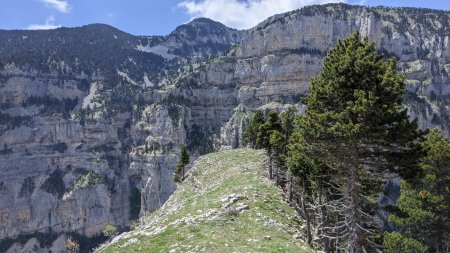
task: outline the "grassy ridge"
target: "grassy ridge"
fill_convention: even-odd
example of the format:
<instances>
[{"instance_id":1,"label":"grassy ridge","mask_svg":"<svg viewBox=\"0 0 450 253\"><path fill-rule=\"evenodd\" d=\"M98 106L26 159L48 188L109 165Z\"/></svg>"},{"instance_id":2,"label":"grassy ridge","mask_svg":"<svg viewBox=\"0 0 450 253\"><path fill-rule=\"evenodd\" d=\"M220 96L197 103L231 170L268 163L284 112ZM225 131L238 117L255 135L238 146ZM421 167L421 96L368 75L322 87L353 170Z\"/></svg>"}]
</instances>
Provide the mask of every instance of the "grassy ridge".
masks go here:
<instances>
[{"instance_id":1,"label":"grassy ridge","mask_svg":"<svg viewBox=\"0 0 450 253\"><path fill-rule=\"evenodd\" d=\"M282 191L265 177L267 158L264 152L248 149L237 149L211 154L201 157L190 171L189 176L179 187L175 193L161 209L149 215L135 230L117 237L108 245L101 248L98 252L313 252L302 240L293 238L301 234L300 224L295 221L296 212L283 200Z\"/></svg>"}]
</instances>

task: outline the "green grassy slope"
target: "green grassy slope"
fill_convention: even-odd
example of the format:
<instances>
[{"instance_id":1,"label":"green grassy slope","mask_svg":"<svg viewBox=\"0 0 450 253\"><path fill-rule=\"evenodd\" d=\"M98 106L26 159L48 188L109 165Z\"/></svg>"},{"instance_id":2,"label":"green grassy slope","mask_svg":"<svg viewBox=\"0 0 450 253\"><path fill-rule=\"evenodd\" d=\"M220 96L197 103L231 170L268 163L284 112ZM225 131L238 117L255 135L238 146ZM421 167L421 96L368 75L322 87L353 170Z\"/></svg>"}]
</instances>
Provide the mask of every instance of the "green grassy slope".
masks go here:
<instances>
[{"instance_id":1,"label":"green grassy slope","mask_svg":"<svg viewBox=\"0 0 450 253\"><path fill-rule=\"evenodd\" d=\"M301 234L300 230L301 224L295 222L296 212L283 200L282 191L265 177L267 158L264 152L250 149L237 149L211 154L201 157L190 171L189 176L178 188L174 194L161 209L151 214L133 231L123 234L116 238L108 245L101 248L98 252L250 252L314 252L301 240L296 238Z\"/></svg>"}]
</instances>

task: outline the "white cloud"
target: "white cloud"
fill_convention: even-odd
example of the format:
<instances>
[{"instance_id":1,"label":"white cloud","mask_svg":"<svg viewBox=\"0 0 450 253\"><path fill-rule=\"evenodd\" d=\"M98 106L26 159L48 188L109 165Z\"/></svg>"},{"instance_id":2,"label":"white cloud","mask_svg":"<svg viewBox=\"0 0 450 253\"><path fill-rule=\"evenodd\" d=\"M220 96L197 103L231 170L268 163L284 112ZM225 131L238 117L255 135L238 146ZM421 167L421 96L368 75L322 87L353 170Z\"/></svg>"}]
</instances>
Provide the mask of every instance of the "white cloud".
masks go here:
<instances>
[{"instance_id":1,"label":"white cloud","mask_svg":"<svg viewBox=\"0 0 450 253\"><path fill-rule=\"evenodd\" d=\"M192 0L185 0L179 4L192 18L201 17L206 17L220 22L230 27L241 29L245 29L250 28L256 25L260 22L273 15L297 9L307 5L343 2L347 2L347 0L202 0L198 1Z\"/></svg>"},{"instance_id":2,"label":"white cloud","mask_svg":"<svg viewBox=\"0 0 450 253\"><path fill-rule=\"evenodd\" d=\"M29 25L27 29L32 30L46 30L53 29L61 27L61 25L56 25L55 22L55 18L52 16L51 16L47 18L44 24L33 24Z\"/></svg>"},{"instance_id":3,"label":"white cloud","mask_svg":"<svg viewBox=\"0 0 450 253\"><path fill-rule=\"evenodd\" d=\"M54 8L63 13L67 13L70 12L72 8L68 2L68 0L39 0L44 3L45 3L45 5L49 7Z\"/></svg>"}]
</instances>

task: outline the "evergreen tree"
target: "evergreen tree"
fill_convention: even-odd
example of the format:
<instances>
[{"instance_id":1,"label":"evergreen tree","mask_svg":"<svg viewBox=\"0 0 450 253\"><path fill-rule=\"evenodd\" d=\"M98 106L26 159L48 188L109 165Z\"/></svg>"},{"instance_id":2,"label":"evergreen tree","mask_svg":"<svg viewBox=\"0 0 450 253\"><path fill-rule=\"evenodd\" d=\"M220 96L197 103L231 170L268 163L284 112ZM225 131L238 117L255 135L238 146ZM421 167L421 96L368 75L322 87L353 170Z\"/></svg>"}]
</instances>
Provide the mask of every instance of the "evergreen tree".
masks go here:
<instances>
[{"instance_id":1,"label":"evergreen tree","mask_svg":"<svg viewBox=\"0 0 450 253\"><path fill-rule=\"evenodd\" d=\"M287 147L290 142L290 139L294 130L295 124L295 119L297 111L294 107L290 107L287 111L280 114L279 120L281 128L277 125L274 125L270 137L269 144L274 148L276 152L278 157L284 165L286 162L287 151Z\"/></svg>"},{"instance_id":2,"label":"evergreen tree","mask_svg":"<svg viewBox=\"0 0 450 253\"><path fill-rule=\"evenodd\" d=\"M289 155L288 163L288 167L290 171L300 182L301 191L300 194L300 206L303 218L306 224L306 239L308 244L311 244L312 240L311 224L310 219L310 215L307 209L306 196L307 186L307 182L311 182L313 171L315 164L311 158L306 155L302 150L306 145L305 140L301 134L298 130L293 132L291 137L292 141L288 146L288 157Z\"/></svg>"},{"instance_id":3,"label":"evergreen tree","mask_svg":"<svg viewBox=\"0 0 450 253\"><path fill-rule=\"evenodd\" d=\"M408 236L406 236L403 234L396 232L392 232L390 233L386 233L384 237L383 245L384 247L383 252L386 253L401 253L405 252L412 253L423 253L427 249L424 245Z\"/></svg>"},{"instance_id":4,"label":"evergreen tree","mask_svg":"<svg viewBox=\"0 0 450 253\"><path fill-rule=\"evenodd\" d=\"M447 252L450 248L450 141L435 129L430 131L422 145L427 155L421 161L420 166L422 170L422 176L416 180L408 182L403 180L401 183L401 194L398 205L401 213L390 217L394 224L404 229L404 232L398 240L404 242L409 242L416 240L415 244L419 247L421 243L427 246L430 252ZM393 233L389 233L388 238L393 237Z\"/></svg>"},{"instance_id":5,"label":"evergreen tree","mask_svg":"<svg viewBox=\"0 0 450 253\"><path fill-rule=\"evenodd\" d=\"M271 151L272 146L270 144L270 137L272 133L272 131L277 131L281 132L282 130L281 124L279 116L277 112L273 111L269 112L267 120L261 125L260 125L257 133L256 144L256 148L263 148L269 151Z\"/></svg>"},{"instance_id":6,"label":"evergreen tree","mask_svg":"<svg viewBox=\"0 0 450 253\"><path fill-rule=\"evenodd\" d=\"M290 149L298 149L297 155L302 153L297 164L293 163L292 169L307 174L311 172L294 167L309 165L320 160L320 168L334 168L330 171L319 171L324 174L331 173L329 177L332 182L326 183L334 186L338 199L333 200L331 209L339 211L324 231L324 238L345 242L346 246L336 244L336 248L353 253L372 251L378 248L381 235L373 218L377 208L376 194L381 191L381 183L379 179L388 169L405 177L413 177L416 172L416 159L420 154L420 148L416 141L420 139L416 122L409 122L406 109L401 107L405 90L404 77L396 73L396 62L394 58L384 62L383 55L377 53L373 44L366 38L361 42L358 33L354 33L343 41L338 41L336 48L329 51L320 75L312 79L309 95L306 100L308 108L304 116L300 117L297 131L303 143Z\"/></svg>"},{"instance_id":7,"label":"evergreen tree","mask_svg":"<svg viewBox=\"0 0 450 253\"><path fill-rule=\"evenodd\" d=\"M282 127L286 142L286 146L289 142L289 139L292 135L294 131L295 127L295 122L297 111L298 110L294 107L289 107L289 109L285 112L281 113L281 117L280 115ZM285 152L287 152L287 149L285 149Z\"/></svg>"},{"instance_id":8,"label":"evergreen tree","mask_svg":"<svg viewBox=\"0 0 450 253\"><path fill-rule=\"evenodd\" d=\"M264 116L262 112L258 111L254 114L254 115L250 121L243 134L243 139L246 144L253 148L256 148L256 141L258 132L260 125L264 123Z\"/></svg>"},{"instance_id":9,"label":"evergreen tree","mask_svg":"<svg viewBox=\"0 0 450 253\"><path fill-rule=\"evenodd\" d=\"M174 181L179 182L180 182L184 179L185 175L185 166L189 164L190 160L190 158L186 147L184 146L183 145L180 154L174 177Z\"/></svg>"}]
</instances>

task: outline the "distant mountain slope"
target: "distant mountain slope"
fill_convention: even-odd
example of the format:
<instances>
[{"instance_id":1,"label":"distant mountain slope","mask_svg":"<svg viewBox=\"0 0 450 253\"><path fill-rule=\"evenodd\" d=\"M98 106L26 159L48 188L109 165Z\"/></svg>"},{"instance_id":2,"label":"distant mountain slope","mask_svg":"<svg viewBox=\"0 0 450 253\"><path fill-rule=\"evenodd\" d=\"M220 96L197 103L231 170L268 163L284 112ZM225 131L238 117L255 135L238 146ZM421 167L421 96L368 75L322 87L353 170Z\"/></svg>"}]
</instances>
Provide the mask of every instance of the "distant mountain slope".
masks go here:
<instances>
[{"instance_id":1,"label":"distant mountain slope","mask_svg":"<svg viewBox=\"0 0 450 253\"><path fill-rule=\"evenodd\" d=\"M98 252L226 252L315 252L296 236L301 237L301 225L295 222L296 212L283 200L282 191L266 178L266 168L267 158L263 151L259 151L248 149L239 149L206 155L199 158L185 180L161 209L145 217L143 222L133 231L121 235L114 239L112 243L101 248Z\"/></svg>"}]
</instances>

